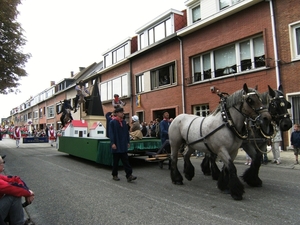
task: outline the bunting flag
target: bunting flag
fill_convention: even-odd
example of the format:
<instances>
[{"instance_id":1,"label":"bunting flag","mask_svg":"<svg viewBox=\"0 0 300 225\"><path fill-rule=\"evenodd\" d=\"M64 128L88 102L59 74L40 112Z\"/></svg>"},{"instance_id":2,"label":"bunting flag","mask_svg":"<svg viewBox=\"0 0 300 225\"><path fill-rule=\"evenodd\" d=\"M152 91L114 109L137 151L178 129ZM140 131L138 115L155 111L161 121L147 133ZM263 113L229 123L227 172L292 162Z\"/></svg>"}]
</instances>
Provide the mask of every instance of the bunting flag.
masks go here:
<instances>
[{"instance_id":1,"label":"bunting flag","mask_svg":"<svg viewBox=\"0 0 300 225\"><path fill-rule=\"evenodd\" d=\"M141 103L140 100L140 95L136 95L136 106L138 107L142 106L139 104Z\"/></svg>"}]
</instances>

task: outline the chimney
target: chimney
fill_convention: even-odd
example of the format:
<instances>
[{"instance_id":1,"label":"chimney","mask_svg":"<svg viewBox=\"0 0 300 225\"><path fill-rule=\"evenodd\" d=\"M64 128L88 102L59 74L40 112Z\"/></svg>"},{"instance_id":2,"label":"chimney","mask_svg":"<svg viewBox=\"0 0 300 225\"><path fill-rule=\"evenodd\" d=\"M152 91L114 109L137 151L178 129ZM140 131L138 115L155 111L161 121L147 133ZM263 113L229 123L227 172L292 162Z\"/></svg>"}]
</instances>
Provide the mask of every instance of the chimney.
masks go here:
<instances>
[{"instance_id":1,"label":"chimney","mask_svg":"<svg viewBox=\"0 0 300 225\"><path fill-rule=\"evenodd\" d=\"M84 67L79 67L79 70L80 72L86 68Z\"/></svg>"},{"instance_id":2,"label":"chimney","mask_svg":"<svg viewBox=\"0 0 300 225\"><path fill-rule=\"evenodd\" d=\"M75 76L74 75L74 72L72 70L71 72L71 77Z\"/></svg>"},{"instance_id":3,"label":"chimney","mask_svg":"<svg viewBox=\"0 0 300 225\"><path fill-rule=\"evenodd\" d=\"M55 81L50 81L50 86L51 86L55 85Z\"/></svg>"}]
</instances>

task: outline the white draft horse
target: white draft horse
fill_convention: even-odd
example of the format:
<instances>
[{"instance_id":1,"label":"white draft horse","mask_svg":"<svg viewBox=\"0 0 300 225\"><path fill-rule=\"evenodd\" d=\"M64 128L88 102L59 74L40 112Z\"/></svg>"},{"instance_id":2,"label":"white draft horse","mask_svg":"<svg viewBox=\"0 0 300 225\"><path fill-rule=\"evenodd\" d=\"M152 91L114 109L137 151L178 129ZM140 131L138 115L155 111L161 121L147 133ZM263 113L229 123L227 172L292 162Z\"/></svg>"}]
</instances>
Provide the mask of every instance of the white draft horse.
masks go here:
<instances>
[{"instance_id":1,"label":"white draft horse","mask_svg":"<svg viewBox=\"0 0 300 225\"><path fill-rule=\"evenodd\" d=\"M274 130L267 134L258 129L254 128L250 130L252 131L246 141L245 139L241 146L245 151L251 158L252 162L250 166L244 173L241 178L250 186L255 187L262 187L262 181L259 177L259 171L261 164L263 153L265 153L267 148L267 143L270 138L275 135ZM261 93L260 95L262 102L269 111L272 119L272 123L276 126L278 126L281 131L285 131L289 130L292 126L292 122L289 115L288 111L291 107L291 103L286 100L283 93L282 85L280 85L278 89L274 91L269 85L268 88L268 92ZM219 169L215 162L217 156L213 155L206 155L201 164L202 172L206 175L212 175L213 180L217 180L220 174Z\"/></svg>"},{"instance_id":2,"label":"white draft horse","mask_svg":"<svg viewBox=\"0 0 300 225\"><path fill-rule=\"evenodd\" d=\"M237 176L236 168L233 162L242 143L242 138L248 135L245 123L247 120L251 120L267 129L270 125L271 117L267 110L263 108L262 102L256 90L249 89L245 83L242 89L227 97L222 96L219 106L213 113L206 117L201 117L193 115L183 114L178 115L172 122L169 128L169 140L171 147L171 179L174 184L183 184L183 178L179 171L177 166L178 154L186 144L188 150L184 157L184 171L186 179L192 180L194 173L194 167L190 161L190 154L197 150L219 156L224 164L224 167L218 181L218 188L224 191L228 188L233 199L237 200L241 200L244 192L244 187Z\"/></svg>"}]
</instances>

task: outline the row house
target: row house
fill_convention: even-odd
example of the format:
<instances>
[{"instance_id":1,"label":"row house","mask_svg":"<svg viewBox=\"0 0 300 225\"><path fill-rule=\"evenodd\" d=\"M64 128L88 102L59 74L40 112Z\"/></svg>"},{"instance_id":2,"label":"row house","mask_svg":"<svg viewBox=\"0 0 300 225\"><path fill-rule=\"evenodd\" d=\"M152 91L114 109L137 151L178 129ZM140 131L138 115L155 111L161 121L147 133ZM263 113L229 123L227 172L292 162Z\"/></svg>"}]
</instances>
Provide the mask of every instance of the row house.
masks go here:
<instances>
[{"instance_id":1,"label":"row house","mask_svg":"<svg viewBox=\"0 0 300 225\"><path fill-rule=\"evenodd\" d=\"M180 11L171 9L156 18L136 31L137 36L125 40L103 54L104 60L104 68L98 75L101 81L99 86L105 112L112 111L111 103L114 93L119 94L123 100L127 103L125 107L126 117L129 118L134 114L138 115L141 121L150 121L162 116L163 110L168 110L172 118L181 113L186 113L204 116L208 115L218 106L219 98L216 94L217 89L230 94L241 88L246 82L250 88L257 86L260 92L268 91L268 84L275 90L282 84L288 98L290 94L289 83L296 79L294 92L298 91L298 79L284 72L279 54L289 52L278 47L281 43L277 41L276 36L284 38L288 47L293 53L287 53L289 57L293 56L294 48L298 49L297 57L284 59L284 63L296 71L299 66L299 4L294 0L289 0L285 3L277 0L220 0L216 1L204 0L189 0L185 2L186 10ZM299 123L299 113L295 113L299 107L295 104L297 100L293 92L291 115L294 123ZM286 132L284 136L284 146L288 145L290 133Z\"/></svg>"},{"instance_id":2,"label":"row house","mask_svg":"<svg viewBox=\"0 0 300 225\"><path fill-rule=\"evenodd\" d=\"M77 82L95 74L102 69L102 62L98 64L94 63L86 68L82 67L79 68L80 71L75 75L71 71L71 77L63 79L56 84L52 80L49 88L32 97L24 103L17 107L11 110L11 116L6 119L8 125L12 124L26 127L28 131L32 132L34 130L41 130L46 128L46 126L53 126L56 130L60 129L60 114L57 113L61 110L62 103L65 99L70 100L71 106L75 107L75 99L76 95L75 86ZM73 118L78 120L86 115L85 110L81 110L73 115ZM91 81L85 81L85 85L91 92L96 79L92 79ZM84 103L83 108L86 107Z\"/></svg>"},{"instance_id":3,"label":"row house","mask_svg":"<svg viewBox=\"0 0 300 225\"><path fill-rule=\"evenodd\" d=\"M282 1L278 0L185 0L186 9L177 10L171 9L158 16L148 23L136 30L136 36L129 37L104 52L101 68L74 80L83 80L91 89L97 84L99 89L104 113L113 111L112 102L114 94L118 94L125 103L125 115L128 120L134 114L138 115L141 121L148 122L157 118L161 118L164 110L169 111L171 117L175 117L179 114L186 113L207 116L217 107L219 100L216 91L231 93L242 88L244 82L250 87L258 86L259 92L266 92L269 84L274 90L282 83L287 99L292 102L291 116L294 123L299 123L299 80L297 75L300 65L300 4L295 0ZM46 105L59 106L58 99L75 99L74 84L61 91L61 96ZM73 115L74 119L81 119L86 114L81 110ZM284 132L284 146L288 146L290 132ZM58 116L52 122L58 124Z\"/></svg>"},{"instance_id":4,"label":"row house","mask_svg":"<svg viewBox=\"0 0 300 225\"><path fill-rule=\"evenodd\" d=\"M280 82L284 86L284 91L287 96L287 98L292 104L291 113L293 123L300 123L300 81L299 77L300 65L300 4L296 0L282 1L277 0L273 1L274 11L273 19L275 24L275 33L274 38L277 44L277 55L274 56L276 61L277 61L278 67L277 66ZM270 4L273 2L271 0Z\"/></svg>"}]
</instances>

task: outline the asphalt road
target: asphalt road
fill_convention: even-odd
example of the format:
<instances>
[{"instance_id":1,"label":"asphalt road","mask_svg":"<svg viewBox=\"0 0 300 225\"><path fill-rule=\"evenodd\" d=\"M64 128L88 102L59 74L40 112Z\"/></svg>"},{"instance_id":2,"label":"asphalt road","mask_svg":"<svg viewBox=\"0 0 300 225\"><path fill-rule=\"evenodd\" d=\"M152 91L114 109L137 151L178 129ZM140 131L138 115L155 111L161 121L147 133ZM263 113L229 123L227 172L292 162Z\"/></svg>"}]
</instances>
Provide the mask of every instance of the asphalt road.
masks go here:
<instances>
[{"instance_id":1,"label":"asphalt road","mask_svg":"<svg viewBox=\"0 0 300 225\"><path fill-rule=\"evenodd\" d=\"M150 163L140 159L131 159L134 173L139 179L131 183L127 183L123 169L119 173L120 181L113 181L111 175L111 168L96 163L81 159L59 152L48 144L21 144L20 148L16 148L14 140L4 138L0 143L0 155L6 155L5 173L11 175L19 175L36 194L35 202L26 208L33 222L37 225L54 225L87 224L92 225L147 224L151 225L168 224L172 225L187 224L191 225L198 224L230 225L241 224L300 224L300 169L298 165L293 165L294 160L292 152L285 152L286 157L282 157L283 164L279 165L270 164L261 167L260 176L263 181L263 188L251 188L245 184L245 190L244 199L240 201L233 200L230 195L222 193L216 188L216 182L209 177L203 175L199 166L202 158L191 158L196 170L196 177L191 181L184 180L184 185L179 186L172 184L167 164L160 170L157 163ZM235 162L238 172L241 176L246 167L244 153L240 152ZM179 160L179 168L182 172L182 160Z\"/></svg>"}]
</instances>

